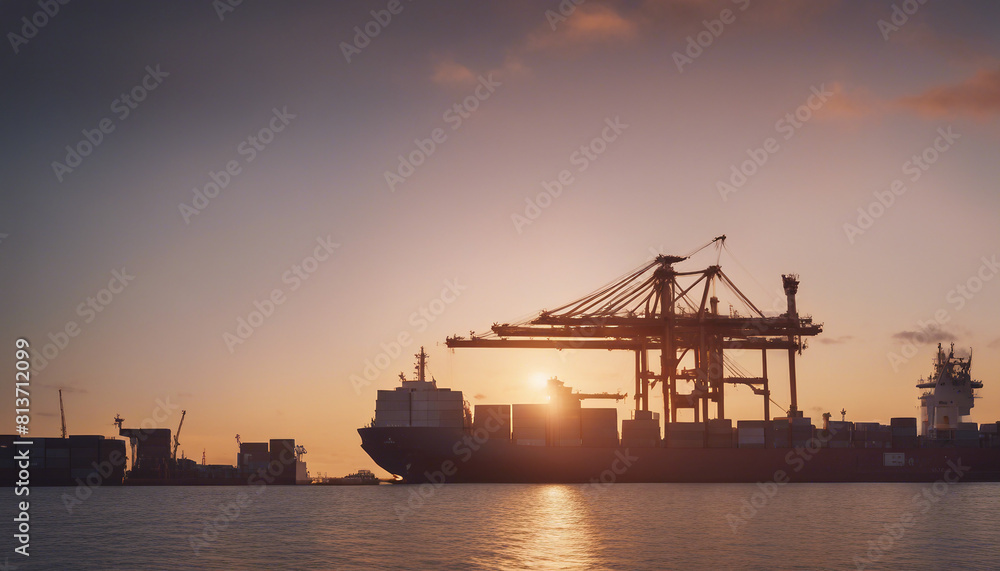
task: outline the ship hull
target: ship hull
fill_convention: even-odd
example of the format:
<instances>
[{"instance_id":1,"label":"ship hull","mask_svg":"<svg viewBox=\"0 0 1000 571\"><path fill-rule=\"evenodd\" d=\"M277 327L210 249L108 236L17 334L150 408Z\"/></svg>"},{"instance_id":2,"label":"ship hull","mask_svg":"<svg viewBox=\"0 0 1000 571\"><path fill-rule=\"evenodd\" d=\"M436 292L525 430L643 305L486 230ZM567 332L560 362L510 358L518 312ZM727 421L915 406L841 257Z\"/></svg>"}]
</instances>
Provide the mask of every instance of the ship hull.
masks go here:
<instances>
[{"instance_id":1,"label":"ship hull","mask_svg":"<svg viewBox=\"0 0 1000 571\"><path fill-rule=\"evenodd\" d=\"M778 448L766 449L710 448L563 447L518 445L506 439L478 440L462 429L422 427L369 427L359 429L363 448L380 467L410 483L703 483L804 482L871 482L1000 481L1000 448L923 448L901 449L873 448Z\"/></svg>"}]
</instances>

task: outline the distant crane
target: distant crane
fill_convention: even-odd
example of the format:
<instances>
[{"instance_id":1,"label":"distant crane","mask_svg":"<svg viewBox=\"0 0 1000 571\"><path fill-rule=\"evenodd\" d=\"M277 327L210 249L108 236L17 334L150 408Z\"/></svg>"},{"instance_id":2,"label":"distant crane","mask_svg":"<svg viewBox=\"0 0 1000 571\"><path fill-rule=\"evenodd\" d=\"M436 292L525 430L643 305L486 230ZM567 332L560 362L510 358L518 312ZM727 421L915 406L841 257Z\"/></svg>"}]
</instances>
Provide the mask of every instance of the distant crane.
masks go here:
<instances>
[{"instance_id":1,"label":"distant crane","mask_svg":"<svg viewBox=\"0 0 1000 571\"><path fill-rule=\"evenodd\" d=\"M59 397L61 420L61 424L62 438L65 439L67 438L67 429L64 411L62 396L62 391L60 388L59 393Z\"/></svg>"},{"instance_id":2,"label":"distant crane","mask_svg":"<svg viewBox=\"0 0 1000 571\"><path fill-rule=\"evenodd\" d=\"M186 410L182 410L182 416L178 427L177 432L174 436L174 446L172 454L172 460L176 461L179 444L179 437L183 423L186 414Z\"/></svg>"}]
</instances>

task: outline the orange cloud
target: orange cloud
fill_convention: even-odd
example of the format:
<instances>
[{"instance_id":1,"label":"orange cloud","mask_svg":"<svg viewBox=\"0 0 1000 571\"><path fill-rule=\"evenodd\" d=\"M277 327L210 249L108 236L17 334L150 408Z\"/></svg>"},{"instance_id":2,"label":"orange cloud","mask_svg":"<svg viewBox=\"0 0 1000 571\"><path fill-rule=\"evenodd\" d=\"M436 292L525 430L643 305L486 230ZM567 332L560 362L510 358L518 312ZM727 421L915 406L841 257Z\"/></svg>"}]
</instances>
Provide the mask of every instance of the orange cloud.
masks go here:
<instances>
[{"instance_id":1,"label":"orange cloud","mask_svg":"<svg viewBox=\"0 0 1000 571\"><path fill-rule=\"evenodd\" d=\"M927 116L944 116L967 115L982 117L1000 114L1000 68L989 70L980 70L970 78L960 83L935 87L915 96L902 97L896 101L899 106Z\"/></svg>"},{"instance_id":2,"label":"orange cloud","mask_svg":"<svg viewBox=\"0 0 1000 571\"><path fill-rule=\"evenodd\" d=\"M431 80L436 83L446 85L465 85L475 83L477 79L475 73L467 67L452 60L443 60L434 65Z\"/></svg>"},{"instance_id":3,"label":"orange cloud","mask_svg":"<svg viewBox=\"0 0 1000 571\"><path fill-rule=\"evenodd\" d=\"M638 31L637 23L623 16L610 6L594 4L584 4L579 6L571 13L564 15L554 10L546 12L548 24L528 36L525 42L525 50L532 51L579 47L594 43L603 43L611 41L626 41L636 38Z\"/></svg>"},{"instance_id":4,"label":"orange cloud","mask_svg":"<svg viewBox=\"0 0 1000 571\"><path fill-rule=\"evenodd\" d=\"M847 88L840 82L833 82L829 89L834 93L817 113L817 117L826 120L858 119L871 116L883 110L884 104L864 88Z\"/></svg>"}]
</instances>

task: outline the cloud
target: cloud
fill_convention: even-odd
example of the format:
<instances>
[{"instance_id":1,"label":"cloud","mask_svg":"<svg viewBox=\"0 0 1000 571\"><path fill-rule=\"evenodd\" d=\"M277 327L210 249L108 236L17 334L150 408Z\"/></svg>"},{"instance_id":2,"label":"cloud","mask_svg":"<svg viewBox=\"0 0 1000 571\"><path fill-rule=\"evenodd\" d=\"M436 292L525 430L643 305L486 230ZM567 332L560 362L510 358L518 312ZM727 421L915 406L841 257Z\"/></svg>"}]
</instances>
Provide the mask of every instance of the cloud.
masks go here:
<instances>
[{"instance_id":1,"label":"cloud","mask_svg":"<svg viewBox=\"0 0 1000 571\"><path fill-rule=\"evenodd\" d=\"M932 117L949 116L962 116L987 117L1000 114L1000 67L993 69L981 69L972 76L956 84L949 84L933 87L917 95L902 97L895 103L901 108L916 112L921 115Z\"/></svg>"},{"instance_id":2,"label":"cloud","mask_svg":"<svg viewBox=\"0 0 1000 571\"><path fill-rule=\"evenodd\" d=\"M990 342L987 346L987 348L992 349L1000 349L1000 338L997 338Z\"/></svg>"},{"instance_id":3,"label":"cloud","mask_svg":"<svg viewBox=\"0 0 1000 571\"><path fill-rule=\"evenodd\" d=\"M915 344L931 344L947 342L953 342L957 339L955 335L942 329L937 324L934 324L922 330L908 331L903 331L893 334L892 338L911 342Z\"/></svg>"},{"instance_id":4,"label":"cloud","mask_svg":"<svg viewBox=\"0 0 1000 571\"><path fill-rule=\"evenodd\" d=\"M444 85L465 85L477 82L476 74L466 66L456 62L452 59L447 60L439 61L434 65L431 78L433 82Z\"/></svg>"},{"instance_id":5,"label":"cloud","mask_svg":"<svg viewBox=\"0 0 1000 571\"><path fill-rule=\"evenodd\" d=\"M825 337L817 338L817 342L824 344L842 344L847 342L853 339L853 336L842 336L840 337Z\"/></svg>"},{"instance_id":6,"label":"cloud","mask_svg":"<svg viewBox=\"0 0 1000 571\"><path fill-rule=\"evenodd\" d=\"M817 118L824 120L837 120L865 118L880 113L886 105L864 87L847 87L841 82L832 82L829 87L829 91L833 93L823 105L816 114Z\"/></svg>"},{"instance_id":7,"label":"cloud","mask_svg":"<svg viewBox=\"0 0 1000 571\"><path fill-rule=\"evenodd\" d=\"M477 393L473 398L477 400L482 400L486 398L486 396L480 393Z\"/></svg>"},{"instance_id":8,"label":"cloud","mask_svg":"<svg viewBox=\"0 0 1000 571\"><path fill-rule=\"evenodd\" d=\"M536 51L558 49L572 49L577 50L591 45L612 42L630 41L638 36L638 22L624 16L611 6L598 4L585 4L578 7L566 17L553 10L546 12L549 23L528 35L523 46L526 51Z\"/></svg>"}]
</instances>

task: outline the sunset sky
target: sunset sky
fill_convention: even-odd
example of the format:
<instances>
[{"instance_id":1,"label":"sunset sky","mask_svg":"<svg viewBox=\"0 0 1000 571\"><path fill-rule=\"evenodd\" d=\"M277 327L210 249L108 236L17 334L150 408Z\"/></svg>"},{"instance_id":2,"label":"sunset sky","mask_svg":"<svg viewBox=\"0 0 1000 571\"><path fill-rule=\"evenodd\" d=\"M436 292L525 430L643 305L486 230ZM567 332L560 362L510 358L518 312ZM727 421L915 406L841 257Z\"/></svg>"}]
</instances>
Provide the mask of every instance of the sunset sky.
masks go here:
<instances>
[{"instance_id":1,"label":"sunset sky","mask_svg":"<svg viewBox=\"0 0 1000 571\"><path fill-rule=\"evenodd\" d=\"M1000 192L1000 44L998 3L716 0L436 2L244 2L234 7L224 1L191 3L143 2L68 3L49 17L35 1L2 4L0 210L0 364L13 384L15 338L27 337L38 354L32 375L31 435L59 435L58 389L62 388L69 433L114 435L114 414L137 426L163 402L178 406L161 426L174 430L186 409L181 448L189 458L235 464L237 432L245 442L291 437L306 447L309 470L337 475L373 466L355 430L372 419L377 389L393 389L422 344L439 385L463 391L471 404L543 402L542 381L553 374L579 390L633 392L631 353L444 348L445 337L516 321L580 297L662 253L684 254L725 233L721 266L757 305L776 314L784 310L780 274L800 274L799 310L825 325L799 360L799 407L818 424L826 411L858 421L918 415L916 380L929 373L936 342L974 350L973 375L985 383L971 421L1000 421ZM744 387L728 391L727 413L734 418L759 418L761 402ZM774 399L788 405L784 355L773 354ZM714 250L706 250L677 268L698 270L716 262ZM13 430L13 402L4 399L6 430Z\"/></svg>"}]
</instances>

